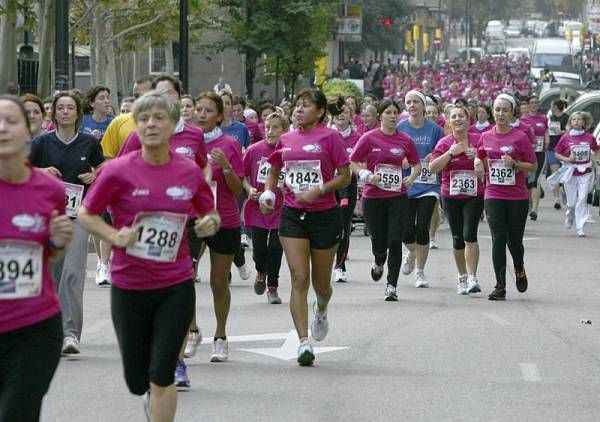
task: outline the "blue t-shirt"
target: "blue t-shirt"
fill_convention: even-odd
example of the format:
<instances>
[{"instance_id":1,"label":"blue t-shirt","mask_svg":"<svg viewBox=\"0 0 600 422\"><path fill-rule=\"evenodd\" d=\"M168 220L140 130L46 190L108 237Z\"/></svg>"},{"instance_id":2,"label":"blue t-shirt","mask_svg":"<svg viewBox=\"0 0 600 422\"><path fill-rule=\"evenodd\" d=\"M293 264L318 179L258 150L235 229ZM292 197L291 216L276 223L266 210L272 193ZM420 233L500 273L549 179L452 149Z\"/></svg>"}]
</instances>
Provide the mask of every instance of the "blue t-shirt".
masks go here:
<instances>
[{"instance_id":1,"label":"blue t-shirt","mask_svg":"<svg viewBox=\"0 0 600 422\"><path fill-rule=\"evenodd\" d=\"M445 136L441 127L425 118L424 125L420 128L415 128L410 124L408 120L404 120L397 125L397 129L411 137L415 145L421 161L428 155L432 153L438 141ZM433 193L440 194L440 180L438 175L435 184L421 183L417 182L420 178L409 188L407 193L409 198L416 198ZM421 175L426 179L426 172L422 171Z\"/></svg>"},{"instance_id":2,"label":"blue t-shirt","mask_svg":"<svg viewBox=\"0 0 600 422\"><path fill-rule=\"evenodd\" d=\"M109 114L104 122L99 122L93 119L91 114L87 114L83 116L83 120L79 129L79 132L92 135L94 137L99 141L101 141L103 136L112 120L113 120L115 115Z\"/></svg>"},{"instance_id":3,"label":"blue t-shirt","mask_svg":"<svg viewBox=\"0 0 600 422\"><path fill-rule=\"evenodd\" d=\"M231 125L226 127L222 126L221 129L224 134L232 137L236 139L242 148L247 148L250 144L250 135L246 125L238 121L233 120Z\"/></svg>"}]
</instances>

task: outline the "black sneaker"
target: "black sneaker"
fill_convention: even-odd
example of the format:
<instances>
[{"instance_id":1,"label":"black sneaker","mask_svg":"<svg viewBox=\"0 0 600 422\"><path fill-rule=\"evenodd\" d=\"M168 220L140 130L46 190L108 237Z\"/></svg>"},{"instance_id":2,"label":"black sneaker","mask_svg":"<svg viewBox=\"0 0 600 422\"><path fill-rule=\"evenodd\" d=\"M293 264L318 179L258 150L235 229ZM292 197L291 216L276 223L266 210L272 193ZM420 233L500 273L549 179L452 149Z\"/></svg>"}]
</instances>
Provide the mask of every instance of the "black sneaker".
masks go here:
<instances>
[{"instance_id":1,"label":"black sneaker","mask_svg":"<svg viewBox=\"0 0 600 422\"><path fill-rule=\"evenodd\" d=\"M524 268L523 268L519 270L515 268L516 284L517 290L522 293L526 292L526 291L528 287L528 282L526 274Z\"/></svg>"},{"instance_id":2,"label":"black sneaker","mask_svg":"<svg viewBox=\"0 0 600 422\"><path fill-rule=\"evenodd\" d=\"M374 281L378 281L380 280L382 276L384 271L384 267L373 263L371 269L371 276L373 280Z\"/></svg>"},{"instance_id":3,"label":"black sneaker","mask_svg":"<svg viewBox=\"0 0 600 422\"><path fill-rule=\"evenodd\" d=\"M257 272L257 273L254 284L254 290L257 295L261 295L265 293L266 287L266 274L264 273Z\"/></svg>"},{"instance_id":4,"label":"black sneaker","mask_svg":"<svg viewBox=\"0 0 600 422\"><path fill-rule=\"evenodd\" d=\"M536 221L538 216L537 212L535 211L531 211L529 214L530 218L532 221Z\"/></svg>"},{"instance_id":5,"label":"black sneaker","mask_svg":"<svg viewBox=\"0 0 600 422\"><path fill-rule=\"evenodd\" d=\"M495 301L504 301L506 298L506 290L504 289L495 288L492 292L488 297L488 300Z\"/></svg>"},{"instance_id":6,"label":"black sneaker","mask_svg":"<svg viewBox=\"0 0 600 422\"><path fill-rule=\"evenodd\" d=\"M554 205L554 209L556 210L560 210L562 207L560 203L559 202L555 202Z\"/></svg>"},{"instance_id":7,"label":"black sneaker","mask_svg":"<svg viewBox=\"0 0 600 422\"><path fill-rule=\"evenodd\" d=\"M543 199L544 199L545 195L545 191L544 190L541 186L539 187L540 191L540 198Z\"/></svg>"},{"instance_id":8,"label":"black sneaker","mask_svg":"<svg viewBox=\"0 0 600 422\"><path fill-rule=\"evenodd\" d=\"M388 284L386 288L384 299L386 301L398 301L397 290L396 292L396 287L392 286L393 285Z\"/></svg>"}]
</instances>

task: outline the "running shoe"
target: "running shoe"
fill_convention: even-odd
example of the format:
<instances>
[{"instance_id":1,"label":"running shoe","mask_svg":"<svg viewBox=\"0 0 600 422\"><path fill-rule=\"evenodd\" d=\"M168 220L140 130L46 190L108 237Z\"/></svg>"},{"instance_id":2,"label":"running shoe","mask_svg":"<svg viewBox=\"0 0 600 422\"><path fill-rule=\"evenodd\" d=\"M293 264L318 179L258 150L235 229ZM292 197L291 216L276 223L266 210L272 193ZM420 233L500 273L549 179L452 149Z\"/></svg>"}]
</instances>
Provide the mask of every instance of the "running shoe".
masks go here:
<instances>
[{"instance_id":1,"label":"running shoe","mask_svg":"<svg viewBox=\"0 0 600 422\"><path fill-rule=\"evenodd\" d=\"M571 229L573 225L575 216L573 208L567 207L566 215L564 224L566 229Z\"/></svg>"},{"instance_id":2,"label":"running shoe","mask_svg":"<svg viewBox=\"0 0 600 422\"><path fill-rule=\"evenodd\" d=\"M520 269L515 268L516 286L518 291L522 293L526 292L526 291L528 287L528 282L524 267Z\"/></svg>"},{"instance_id":3,"label":"running shoe","mask_svg":"<svg viewBox=\"0 0 600 422\"><path fill-rule=\"evenodd\" d=\"M328 333L329 327L327 316L327 310L321 311L318 310L317 302L315 301L313 304L313 312L314 316L312 321L311 326L312 337L317 341L321 341L325 339Z\"/></svg>"},{"instance_id":4,"label":"running shoe","mask_svg":"<svg viewBox=\"0 0 600 422\"><path fill-rule=\"evenodd\" d=\"M418 271L415 276L415 287L420 288L426 288L430 287L430 286L427 280L426 280L424 272Z\"/></svg>"},{"instance_id":5,"label":"running shoe","mask_svg":"<svg viewBox=\"0 0 600 422\"><path fill-rule=\"evenodd\" d=\"M228 344L227 340L224 340L219 338L219 339L213 341L212 349L211 362L224 362L228 361Z\"/></svg>"},{"instance_id":6,"label":"running shoe","mask_svg":"<svg viewBox=\"0 0 600 422\"><path fill-rule=\"evenodd\" d=\"M241 245L245 248L247 248L251 245L250 244L249 238L247 234L242 234L241 237Z\"/></svg>"},{"instance_id":7,"label":"running shoe","mask_svg":"<svg viewBox=\"0 0 600 422\"><path fill-rule=\"evenodd\" d=\"M377 263L373 263L371 269L371 274L372 280L376 282L380 280L382 276L384 271L384 267L376 264Z\"/></svg>"},{"instance_id":8,"label":"running shoe","mask_svg":"<svg viewBox=\"0 0 600 422\"><path fill-rule=\"evenodd\" d=\"M307 337L301 340L298 349L298 356L297 361L300 366L309 366L313 365L315 357L313 349Z\"/></svg>"},{"instance_id":9,"label":"running shoe","mask_svg":"<svg viewBox=\"0 0 600 422\"><path fill-rule=\"evenodd\" d=\"M429 248L432 249L438 249L438 246L435 240L433 239L430 240L430 244Z\"/></svg>"},{"instance_id":10,"label":"running shoe","mask_svg":"<svg viewBox=\"0 0 600 422\"><path fill-rule=\"evenodd\" d=\"M469 294L468 289L468 284L467 282L468 278L465 274L464 276L459 276L457 283L457 295L467 295Z\"/></svg>"},{"instance_id":11,"label":"running shoe","mask_svg":"<svg viewBox=\"0 0 600 422\"><path fill-rule=\"evenodd\" d=\"M70 336L66 336L63 341L62 354L64 355L68 355L79 354L80 352L79 344L78 340L74 337Z\"/></svg>"},{"instance_id":12,"label":"running shoe","mask_svg":"<svg viewBox=\"0 0 600 422\"><path fill-rule=\"evenodd\" d=\"M143 406L144 412L147 422L151 422L150 413L150 390L148 390L143 396Z\"/></svg>"},{"instance_id":13,"label":"running shoe","mask_svg":"<svg viewBox=\"0 0 600 422\"><path fill-rule=\"evenodd\" d=\"M481 289L479 285L477 277L474 275L469 275L467 281L467 292L470 294L477 293L481 292Z\"/></svg>"},{"instance_id":14,"label":"running shoe","mask_svg":"<svg viewBox=\"0 0 600 422\"><path fill-rule=\"evenodd\" d=\"M110 286L111 282L110 275L110 273L108 269L108 266L103 264L98 264L96 271L95 280L96 285L100 287L105 287Z\"/></svg>"},{"instance_id":15,"label":"running shoe","mask_svg":"<svg viewBox=\"0 0 600 422\"><path fill-rule=\"evenodd\" d=\"M265 293L266 287L266 274L262 272L257 272L257 273L254 284L254 290L257 295L261 295Z\"/></svg>"},{"instance_id":16,"label":"running shoe","mask_svg":"<svg viewBox=\"0 0 600 422\"><path fill-rule=\"evenodd\" d=\"M582 230L578 230L577 232L577 236L580 237L586 237L586 235L584 231Z\"/></svg>"},{"instance_id":17,"label":"running shoe","mask_svg":"<svg viewBox=\"0 0 600 422\"><path fill-rule=\"evenodd\" d=\"M407 275L411 274L414 270L415 266L416 254L412 253L413 252L408 252L405 256L402 263L401 270L402 274Z\"/></svg>"},{"instance_id":18,"label":"running shoe","mask_svg":"<svg viewBox=\"0 0 600 422\"><path fill-rule=\"evenodd\" d=\"M191 358L196 354L197 348L202 342L202 335L199 329L196 331L189 331L185 349L184 352L184 358Z\"/></svg>"},{"instance_id":19,"label":"running shoe","mask_svg":"<svg viewBox=\"0 0 600 422\"><path fill-rule=\"evenodd\" d=\"M554 207L555 210L560 210L562 207L559 201L557 200L555 200Z\"/></svg>"},{"instance_id":20,"label":"running shoe","mask_svg":"<svg viewBox=\"0 0 600 422\"><path fill-rule=\"evenodd\" d=\"M239 275L242 280L248 280L250 277L252 273L252 272L248 264L246 263L245 262L243 266L237 267L238 269Z\"/></svg>"},{"instance_id":21,"label":"running shoe","mask_svg":"<svg viewBox=\"0 0 600 422\"><path fill-rule=\"evenodd\" d=\"M398 301L397 290L393 285L389 284L386 287L384 298L385 301L392 301L396 302Z\"/></svg>"},{"instance_id":22,"label":"running shoe","mask_svg":"<svg viewBox=\"0 0 600 422\"><path fill-rule=\"evenodd\" d=\"M341 268L335 268L334 271L334 280L337 282L346 282L347 280L347 276L345 271Z\"/></svg>"},{"instance_id":23,"label":"running shoe","mask_svg":"<svg viewBox=\"0 0 600 422\"><path fill-rule=\"evenodd\" d=\"M180 387L187 388L191 387L191 383L187 374L187 368L183 360L184 359L178 359L176 364L175 375L175 379L174 377L176 387Z\"/></svg>"},{"instance_id":24,"label":"running shoe","mask_svg":"<svg viewBox=\"0 0 600 422\"><path fill-rule=\"evenodd\" d=\"M276 289L274 290L269 290L267 293L267 299L269 304L282 304L282 301L278 294L277 290Z\"/></svg>"},{"instance_id":25,"label":"running shoe","mask_svg":"<svg viewBox=\"0 0 600 422\"><path fill-rule=\"evenodd\" d=\"M488 295L488 300L493 301L504 301L506 298L506 290L504 289L496 288Z\"/></svg>"},{"instance_id":26,"label":"running shoe","mask_svg":"<svg viewBox=\"0 0 600 422\"><path fill-rule=\"evenodd\" d=\"M532 210L529 214L529 216L532 221L536 221L538 216L537 212Z\"/></svg>"}]
</instances>

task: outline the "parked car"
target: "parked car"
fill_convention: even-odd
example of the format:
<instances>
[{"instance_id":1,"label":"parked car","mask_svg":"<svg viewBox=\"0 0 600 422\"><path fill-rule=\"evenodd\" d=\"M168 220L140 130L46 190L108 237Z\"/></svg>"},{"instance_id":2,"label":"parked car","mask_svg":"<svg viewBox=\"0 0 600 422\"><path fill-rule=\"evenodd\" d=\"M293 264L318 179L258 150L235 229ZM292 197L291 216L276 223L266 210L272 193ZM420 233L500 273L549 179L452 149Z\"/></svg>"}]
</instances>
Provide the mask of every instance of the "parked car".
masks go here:
<instances>
[{"instance_id":1,"label":"parked car","mask_svg":"<svg viewBox=\"0 0 600 422\"><path fill-rule=\"evenodd\" d=\"M569 115L577 111L585 111L591 114L593 118L594 123L600 122L600 91L594 91L585 93L578 97L565 111Z\"/></svg>"},{"instance_id":2,"label":"parked car","mask_svg":"<svg viewBox=\"0 0 600 422\"><path fill-rule=\"evenodd\" d=\"M505 39L504 29L504 25L499 21L497 20L493 20L488 22L485 33L486 39L491 40L496 39L501 40Z\"/></svg>"},{"instance_id":3,"label":"parked car","mask_svg":"<svg viewBox=\"0 0 600 422\"><path fill-rule=\"evenodd\" d=\"M461 59L467 61L469 57L472 63L473 62L478 62L482 59L485 54L483 49L482 48L472 47L468 48L468 49L463 47L458 50L458 55Z\"/></svg>"},{"instance_id":4,"label":"parked car","mask_svg":"<svg viewBox=\"0 0 600 422\"><path fill-rule=\"evenodd\" d=\"M504 33L506 37L515 38L520 37L523 31L523 23L519 20L510 20L507 27L504 29Z\"/></svg>"},{"instance_id":5,"label":"parked car","mask_svg":"<svg viewBox=\"0 0 600 422\"><path fill-rule=\"evenodd\" d=\"M552 101L558 99L562 99L566 100L570 98L573 99L577 99L581 94L581 87L573 86L568 86L544 85L539 94L539 105L538 105L540 113L547 113L550 108Z\"/></svg>"},{"instance_id":6,"label":"parked car","mask_svg":"<svg viewBox=\"0 0 600 422\"><path fill-rule=\"evenodd\" d=\"M510 59L515 61L520 59L523 57L527 58L529 61L530 57L530 52L528 48L520 47L514 47L510 48L506 48L506 56Z\"/></svg>"},{"instance_id":7,"label":"parked car","mask_svg":"<svg viewBox=\"0 0 600 422\"><path fill-rule=\"evenodd\" d=\"M494 57L503 56L505 55L506 47L506 45L504 41L500 40L493 40L489 42L488 42L485 47L486 54L490 55Z\"/></svg>"}]
</instances>

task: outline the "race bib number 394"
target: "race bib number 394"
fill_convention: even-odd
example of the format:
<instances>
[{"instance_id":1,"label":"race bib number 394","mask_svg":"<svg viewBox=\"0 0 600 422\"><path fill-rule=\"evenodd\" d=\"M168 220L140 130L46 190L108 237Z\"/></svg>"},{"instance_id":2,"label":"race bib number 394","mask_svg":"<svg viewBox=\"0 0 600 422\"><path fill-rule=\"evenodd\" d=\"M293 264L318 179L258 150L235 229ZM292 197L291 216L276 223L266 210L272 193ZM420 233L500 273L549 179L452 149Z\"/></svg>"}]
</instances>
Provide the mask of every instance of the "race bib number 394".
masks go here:
<instances>
[{"instance_id":1,"label":"race bib number 394","mask_svg":"<svg viewBox=\"0 0 600 422\"><path fill-rule=\"evenodd\" d=\"M499 185L504 185L506 186L515 185L515 170L512 168L506 167L502 159L498 159L494 160L488 160L489 172L490 184Z\"/></svg>"},{"instance_id":2,"label":"race bib number 394","mask_svg":"<svg viewBox=\"0 0 600 422\"><path fill-rule=\"evenodd\" d=\"M43 257L43 247L39 243L7 239L9 240L0 240L0 300L8 300L35 297L41 295L42 285Z\"/></svg>"},{"instance_id":3,"label":"race bib number 394","mask_svg":"<svg viewBox=\"0 0 600 422\"><path fill-rule=\"evenodd\" d=\"M287 187L293 192L297 194L308 190L314 187L323 184L323 178L321 170L321 162L318 160L300 160L296 161L285 161L285 179Z\"/></svg>"},{"instance_id":4,"label":"race bib number 394","mask_svg":"<svg viewBox=\"0 0 600 422\"><path fill-rule=\"evenodd\" d=\"M134 223L138 234L136 242L126 249L128 255L159 262L174 262L177 258L178 253L187 220L187 216L183 214L164 212L150 212L148 213L137 213Z\"/></svg>"}]
</instances>

